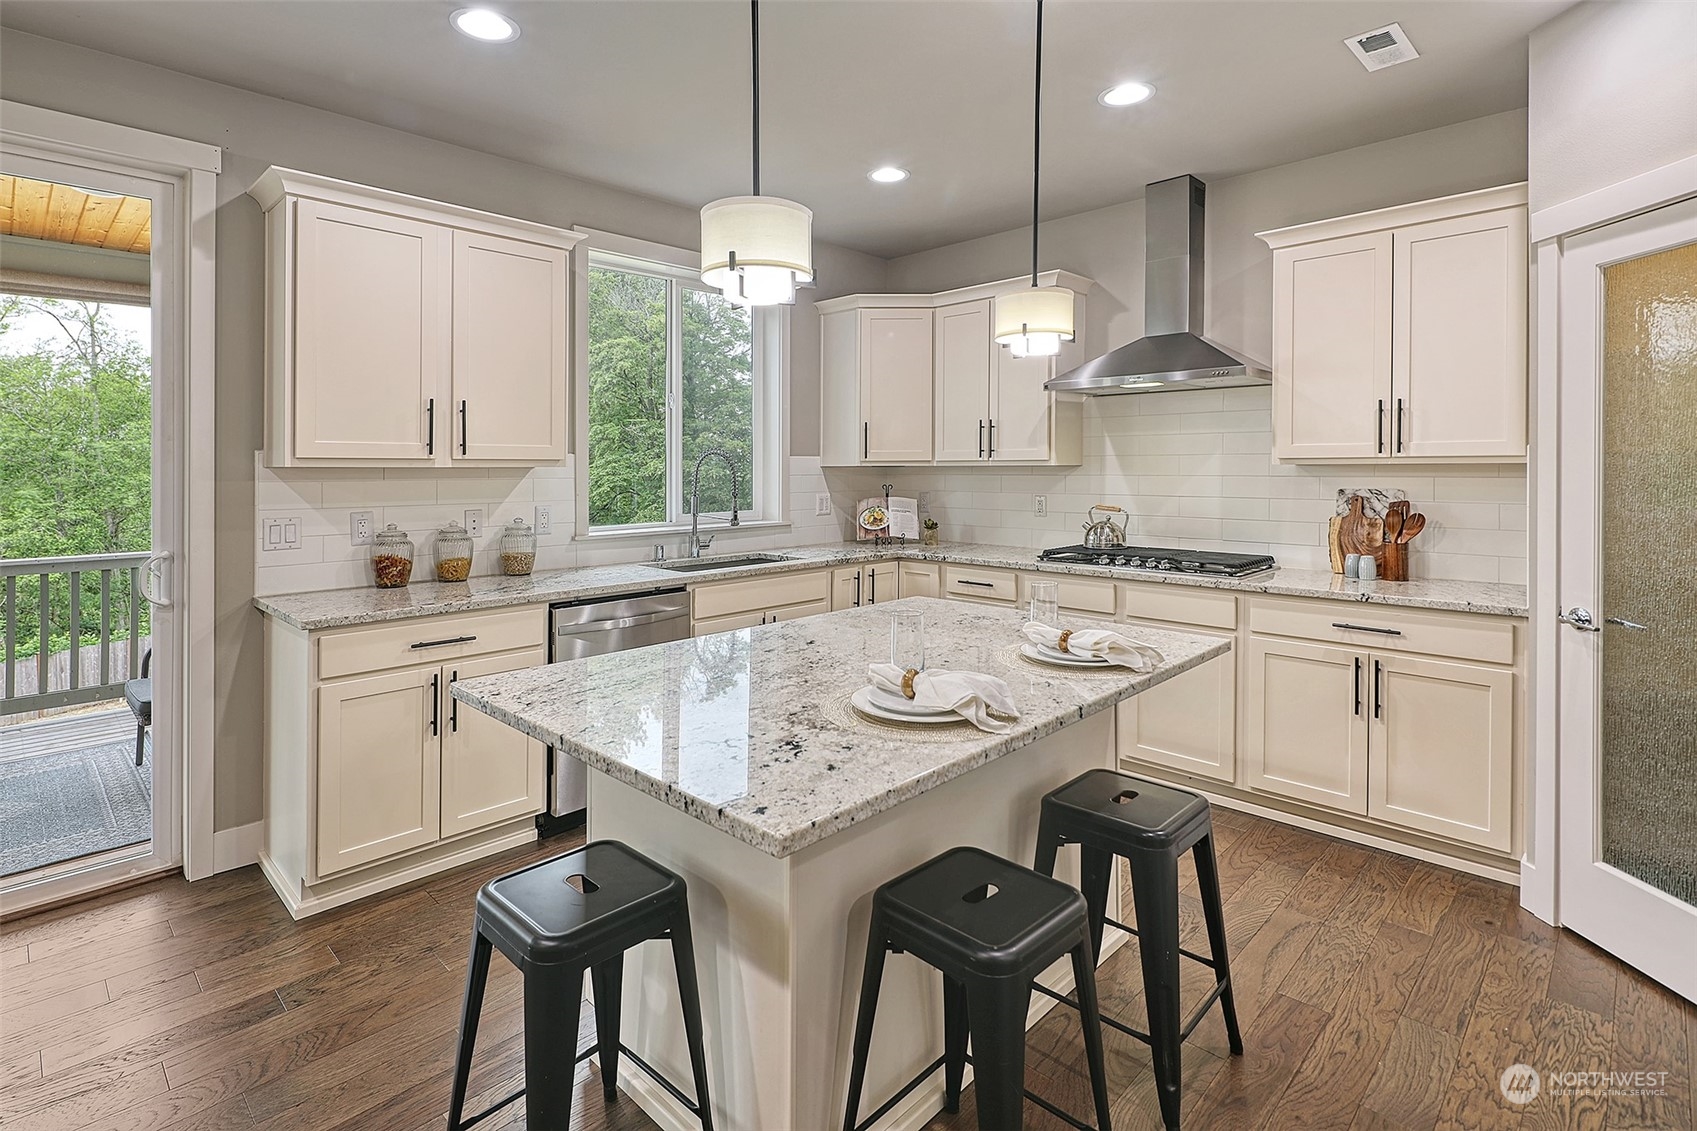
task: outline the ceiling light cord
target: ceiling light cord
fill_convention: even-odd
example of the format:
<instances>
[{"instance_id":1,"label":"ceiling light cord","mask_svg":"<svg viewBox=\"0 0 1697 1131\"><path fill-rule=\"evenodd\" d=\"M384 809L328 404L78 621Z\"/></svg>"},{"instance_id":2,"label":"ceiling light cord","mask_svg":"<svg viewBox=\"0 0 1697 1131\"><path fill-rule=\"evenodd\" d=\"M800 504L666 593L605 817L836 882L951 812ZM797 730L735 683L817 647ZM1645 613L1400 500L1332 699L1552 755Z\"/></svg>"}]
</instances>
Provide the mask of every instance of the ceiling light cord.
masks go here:
<instances>
[{"instance_id":1,"label":"ceiling light cord","mask_svg":"<svg viewBox=\"0 0 1697 1131\"><path fill-rule=\"evenodd\" d=\"M1035 78L1034 89L1033 200L1032 262L1031 286L1038 287L1040 162L1041 142L1042 43L1043 39L1043 0L1037 0Z\"/></svg>"},{"instance_id":2,"label":"ceiling light cord","mask_svg":"<svg viewBox=\"0 0 1697 1131\"><path fill-rule=\"evenodd\" d=\"M751 0L752 78L752 141L753 145L752 168L752 195L760 196L760 100L759 25L758 0Z\"/></svg>"}]
</instances>

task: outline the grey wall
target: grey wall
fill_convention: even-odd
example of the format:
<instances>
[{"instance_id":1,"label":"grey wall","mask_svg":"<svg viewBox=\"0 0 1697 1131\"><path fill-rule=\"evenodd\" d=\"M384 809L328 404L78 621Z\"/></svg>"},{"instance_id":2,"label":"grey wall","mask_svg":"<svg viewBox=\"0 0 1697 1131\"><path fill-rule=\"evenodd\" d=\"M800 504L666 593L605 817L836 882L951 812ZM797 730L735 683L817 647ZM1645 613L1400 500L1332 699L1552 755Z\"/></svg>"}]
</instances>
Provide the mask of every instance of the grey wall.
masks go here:
<instances>
[{"instance_id":1,"label":"grey wall","mask_svg":"<svg viewBox=\"0 0 1697 1131\"><path fill-rule=\"evenodd\" d=\"M1533 32L1529 41L1530 204L1535 212L1697 153L1697 4L1683 0L1622 0L1579 4Z\"/></svg>"},{"instance_id":2,"label":"grey wall","mask_svg":"<svg viewBox=\"0 0 1697 1131\"><path fill-rule=\"evenodd\" d=\"M0 98L222 146L225 163L218 181L217 250L216 563L215 826L221 830L257 821L261 815L262 634L259 614L249 605L254 589L254 451L262 444L263 230L259 207L244 191L269 166L275 164L561 226L584 225L684 247L696 246L699 226L695 210L135 62L8 30L0 41ZM799 455L818 453L818 322L810 304L797 305L793 319L792 450ZM817 297L884 287L884 262L871 256L816 244Z\"/></svg>"},{"instance_id":3,"label":"grey wall","mask_svg":"<svg viewBox=\"0 0 1697 1131\"><path fill-rule=\"evenodd\" d=\"M1264 361L1271 358L1271 252L1254 232L1522 180L1527 176L1527 112L1512 111L1223 180L1208 185L1206 326L1208 335ZM1140 336L1143 326L1143 204L1141 200L1043 223L1041 265L1078 272L1098 282L1088 299L1086 342L1104 349ZM1010 231L889 261L888 286L893 291L932 291L1015 275L1029 269L1029 229Z\"/></svg>"}]
</instances>

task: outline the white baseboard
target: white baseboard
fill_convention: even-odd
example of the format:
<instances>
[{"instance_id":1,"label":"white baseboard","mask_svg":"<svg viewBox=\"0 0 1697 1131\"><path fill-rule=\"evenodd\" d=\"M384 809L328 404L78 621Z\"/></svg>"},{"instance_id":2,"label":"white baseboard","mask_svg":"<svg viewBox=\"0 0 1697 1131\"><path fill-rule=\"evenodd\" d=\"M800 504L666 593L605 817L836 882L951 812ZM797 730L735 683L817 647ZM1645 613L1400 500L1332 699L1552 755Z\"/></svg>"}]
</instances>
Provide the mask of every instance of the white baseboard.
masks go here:
<instances>
[{"instance_id":1,"label":"white baseboard","mask_svg":"<svg viewBox=\"0 0 1697 1131\"><path fill-rule=\"evenodd\" d=\"M213 840L213 873L220 873L257 863L263 840L263 821L257 821L246 825L214 831Z\"/></svg>"}]
</instances>

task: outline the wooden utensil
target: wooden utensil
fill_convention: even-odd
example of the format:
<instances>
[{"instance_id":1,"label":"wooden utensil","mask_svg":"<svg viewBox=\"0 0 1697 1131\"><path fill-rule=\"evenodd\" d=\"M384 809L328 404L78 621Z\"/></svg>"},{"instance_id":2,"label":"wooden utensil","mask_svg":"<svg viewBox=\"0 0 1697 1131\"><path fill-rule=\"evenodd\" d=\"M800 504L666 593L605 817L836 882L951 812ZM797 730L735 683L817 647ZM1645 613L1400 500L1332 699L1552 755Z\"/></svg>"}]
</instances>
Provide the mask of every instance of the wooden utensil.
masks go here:
<instances>
[{"instance_id":1,"label":"wooden utensil","mask_svg":"<svg viewBox=\"0 0 1697 1131\"><path fill-rule=\"evenodd\" d=\"M1393 506L1387 513L1384 520L1384 539L1387 544L1396 543L1403 529L1404 513Z\"/></svg>"},{"instance_id":2,"label":"wooden utensil","mask_svg":"<svg viewBox=\"0 0 1697 1131\"><path fill-rule=\"evenodd\" d=\"M1408 515L1402 527L1398 542L1405 544L1422 532L1426 524L1426 516L1421 512Z\"/></svg>"}]
</instances>

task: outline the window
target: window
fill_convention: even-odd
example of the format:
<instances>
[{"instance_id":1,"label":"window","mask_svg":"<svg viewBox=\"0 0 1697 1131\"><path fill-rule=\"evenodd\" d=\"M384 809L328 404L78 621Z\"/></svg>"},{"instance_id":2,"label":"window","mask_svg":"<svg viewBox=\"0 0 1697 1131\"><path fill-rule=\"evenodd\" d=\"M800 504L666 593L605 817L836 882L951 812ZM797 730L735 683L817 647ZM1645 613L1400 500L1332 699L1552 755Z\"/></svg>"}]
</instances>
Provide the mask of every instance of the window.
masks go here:
<instances>
[{"instance_id":1,"label":"window","mask_svg":"<svg viewBox=\"0 0 1697 1131\"><path fill-rule=\"evenodd\" d=\"M756 348L756 325L767 316L732 304L703 286L690 268L603 251L591 251L588 264L587 309L588 389L587 420L587 491L590 528L683 524L690 520L690 490L698 460L709 450L724 451L737 466L737 507L744 519L777 519L776 495L768 483L771 445L764 440L768 380L781 383L781 367L760 364L769 351ZM703 516L728 517L732 506L730 473L722 460L709 460L701 469L700 510Z\"/></svg>"}]
</instances>

